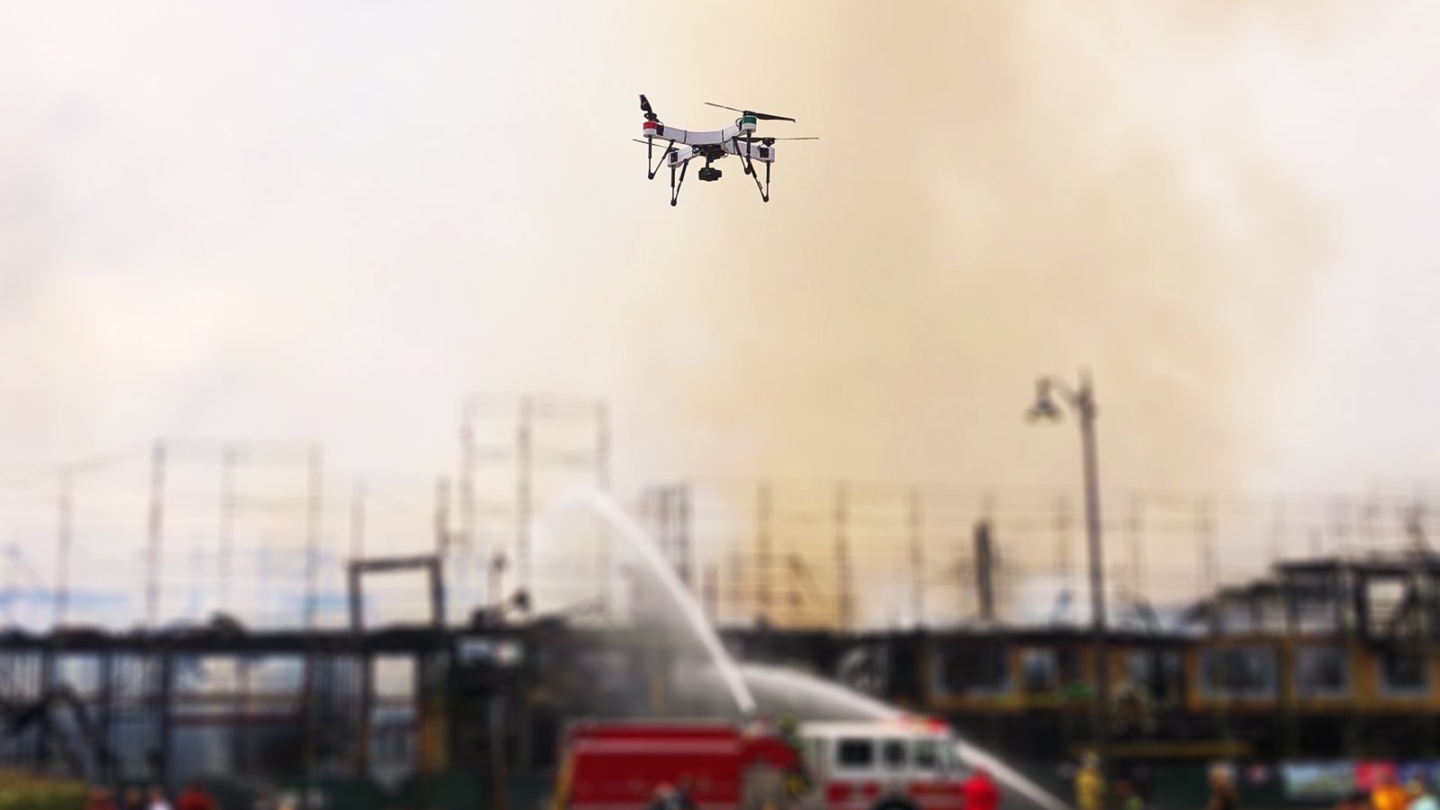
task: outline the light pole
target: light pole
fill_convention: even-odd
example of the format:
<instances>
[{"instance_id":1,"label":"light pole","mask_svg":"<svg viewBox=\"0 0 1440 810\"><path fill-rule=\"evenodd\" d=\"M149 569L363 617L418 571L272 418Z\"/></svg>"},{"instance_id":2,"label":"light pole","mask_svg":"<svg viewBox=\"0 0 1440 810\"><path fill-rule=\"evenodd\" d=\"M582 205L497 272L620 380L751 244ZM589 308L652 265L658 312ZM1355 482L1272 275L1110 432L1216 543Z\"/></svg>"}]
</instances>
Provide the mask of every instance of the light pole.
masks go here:
<instances>
[{"instance_id":1,"label":"light pole","mask_svg":"<svg viewBox=\"0 0 1440 810\"><path fill-rule=\"evenodd\" d=\"M1052 377L1042 377L1037 381L1036 399L1026 417L1032 422L1057 422L1064 416L1061 407L1056 404L1056 394L1079 423L1082 442L1087 538L1091 597L1092 601L1093 667L1092 716L1097 755L1102 771L1108 764L1109 735L1106 709L1109 697L1108 643L1106 624L1105 579L1104 573L1095 431L1094 425L1097 411L1089 373L1082 371L1078 388L1073 388L1063 380Z\"/></svg>"}]
</instances>

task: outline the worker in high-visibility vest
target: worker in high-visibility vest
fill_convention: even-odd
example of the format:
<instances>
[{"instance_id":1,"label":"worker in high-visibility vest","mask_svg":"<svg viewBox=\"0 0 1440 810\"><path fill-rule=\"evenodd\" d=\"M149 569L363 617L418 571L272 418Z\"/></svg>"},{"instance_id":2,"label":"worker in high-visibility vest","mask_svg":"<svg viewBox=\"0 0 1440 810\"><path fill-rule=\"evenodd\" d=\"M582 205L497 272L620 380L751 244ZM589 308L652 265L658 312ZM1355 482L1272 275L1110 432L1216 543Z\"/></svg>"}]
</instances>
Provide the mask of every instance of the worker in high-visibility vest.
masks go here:
<instances>
[{"instance_id":1,"label":"worker in high-visibility vest","mask_svg":"<svg viewBox=\"0 0 1440 810\"><path fill-rule=\"evenodd\" d=\"M1398 784L1395 775L1388 771L1382 771L1378 776L1371 795L1371 802L1373 810L1406 810L1409 804L1410 798Z\"/></svg>"},{"instance_id":2,"label":"worker in high-visibility vest","mask_svg":"<svg viewBox=\"0 0 1440 810\"><path fill-rule=\"evenodd\" d=\"M1440 810L1440 803L1421 779L1412 779L1407 786L1407 793L1411 799L1407 810Z\"/></svg>"},{"instance_id":3,"label":"worker in high-visibility vest","mask_svg":"<svg viewBox=\"0 0 1440 810\"><path fill-rule=\"evenodd\" d=\"M1103 810L1106 787L1104 778L1100 771L1098 757L1094 754L1086 754L1082 759L1082 767L1077 771L1074 782L1076 810Z\"/></svg>"}]
</instances>

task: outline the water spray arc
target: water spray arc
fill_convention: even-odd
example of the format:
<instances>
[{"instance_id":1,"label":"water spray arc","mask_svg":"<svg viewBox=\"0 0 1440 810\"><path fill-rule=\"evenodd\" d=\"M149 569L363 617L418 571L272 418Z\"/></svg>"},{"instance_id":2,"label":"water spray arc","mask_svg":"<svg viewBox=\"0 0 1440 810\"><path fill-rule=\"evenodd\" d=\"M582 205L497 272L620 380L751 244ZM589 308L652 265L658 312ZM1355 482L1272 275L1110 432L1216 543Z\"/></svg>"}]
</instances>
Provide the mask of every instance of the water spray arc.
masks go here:
<instances>
[{"instance_id":1,"label":"water spray arc","mask_svg":"<svg viewBox=\"0 0 1440 810\"><path fill-rule=\"evenodd\" d=\"M810 697L866 719L883 720L904 716L902 711L838 685L785 669L737 663L730 657L697 601L684 586L658 546L644 530L612 497L597 489L579 489L566 494L540 513L530 525L531 540L544 540L552 521L585 507L605 521L625 540L657 578L709 655L722 682L742 715L748 718L756 715L759 706L749 685ZM990 753L962 741L957 744L958 757L974 766L986 768L1001 781L1045 810L1073 810Z\"/></svg>"},{"instance_id":2,"label":"water spray arc","mask_svg":"<svg viewBox=\"0 0 1440 810\"><path fill-rule=\"evenodd\" d=\"M690 595L659 549L639 524L610 497L595 489L585 489L566 494L538 516L531 526L532 536L543 536L551 521L581 507L587 507L612 526L639 556L643 562L660 581L662 587L704 647L741 714L747 717L753 716L757 708L753 695L697 602Z\"/></svg>"}]
</instances>

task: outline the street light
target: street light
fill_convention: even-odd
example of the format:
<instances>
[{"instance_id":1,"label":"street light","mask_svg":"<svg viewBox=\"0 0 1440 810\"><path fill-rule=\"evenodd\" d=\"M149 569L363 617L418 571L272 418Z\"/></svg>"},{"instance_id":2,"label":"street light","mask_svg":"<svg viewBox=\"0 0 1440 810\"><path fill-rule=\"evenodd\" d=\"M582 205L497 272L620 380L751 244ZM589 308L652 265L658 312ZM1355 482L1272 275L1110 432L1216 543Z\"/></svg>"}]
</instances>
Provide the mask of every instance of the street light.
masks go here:
<instances>
[{"instance_id":1,"label":"street light","mask_svg":"<svg viewBox=\"0 0 1440 810\"><path fill-rule=\"evenodd\" d=\"M1104 572L1101 533L1100 505L1094 424L1097 412L1089 373L1082 371L1078 388L1073 388L1063 380L1051 376L1038 379L1035 402L1027 413L1027 420L1033 423L1055 423L1062 420L1064 414L1056 396L1079 422L1082 441L1087 538L1092 609L1092 625L1094 656L1093 668L1092 719L1096 741L1096 754L1102 769L1108 764L1108 726L1105 709L1109 698L1109 679Z\"/></svg>"}]
</instances>

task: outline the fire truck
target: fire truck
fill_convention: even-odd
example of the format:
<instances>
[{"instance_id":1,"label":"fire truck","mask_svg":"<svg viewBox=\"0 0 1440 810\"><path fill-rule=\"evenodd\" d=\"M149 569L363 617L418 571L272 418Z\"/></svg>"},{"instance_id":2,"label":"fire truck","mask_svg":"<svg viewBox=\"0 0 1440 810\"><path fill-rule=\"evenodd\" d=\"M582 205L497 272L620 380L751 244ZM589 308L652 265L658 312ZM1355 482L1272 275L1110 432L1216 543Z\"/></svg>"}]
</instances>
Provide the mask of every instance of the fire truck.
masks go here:
<instances>
[{"instance_id":1,"label":"fire truck","mask_svg":"<svg viewBox=\"0 0 1440 810\"><path fill-rule=\"evenodd\" d=\"M893 720L857 722L813 722L801 724L800 735L808 772L819 805L829 810L959 810L964 806L963 785L969 773L957 756L957 738L944 722L924 718L909 717Z\"/></svg>"},{"instance_id":2,"label":"fire truck","mask_svg":"<svg viewBox=\"0 0 1440 810\"><path fill-rule=\"evenodd\" d=\"M955 755L955 737L942 722L907 719L875 722L818 722L801 724L793 741L768 724L741 725L714 721L627 721L575 723L562 737L561 767L552 810L646 810L666 787L684 787L699 810L963 810L962 782L967 775Z\"/></svg>"}]
</instances>

